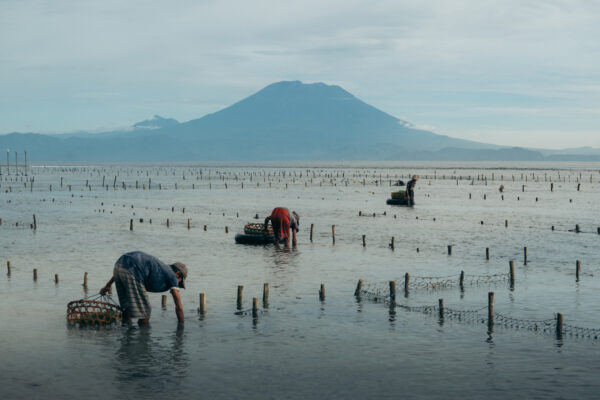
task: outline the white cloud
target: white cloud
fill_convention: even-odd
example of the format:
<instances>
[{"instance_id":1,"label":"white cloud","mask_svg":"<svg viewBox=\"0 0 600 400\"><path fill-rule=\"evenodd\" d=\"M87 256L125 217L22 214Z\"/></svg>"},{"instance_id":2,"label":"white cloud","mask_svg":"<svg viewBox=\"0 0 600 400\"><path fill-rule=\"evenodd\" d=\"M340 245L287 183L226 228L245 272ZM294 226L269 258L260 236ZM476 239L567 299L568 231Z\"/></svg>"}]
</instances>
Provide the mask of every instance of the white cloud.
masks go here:
<instances>
[{"instance_id":1,"label":"white cloud","mask_svg":"<svg viewBox=\"0 0 600 400\"><path fill-rule=\"evenodd\" d=\"M297 79L339 84L357 96L391 114L403 115L417 126L436 126L449 131L499 129L517 129L523 134L513 136L518 143L526 141L528 129L534 134L536 115L556 125L552 129L588 132L599 125L599 116L587 111L582 121L572 121L585 110L600 110L600 25L600 3L584 1L453 0L415 1L302 0L278 1L177 1L147 0L88 2L74 1L3 1L0 5L0 133L30 125L33 130L73 130L109 124L124 125L156 113L184 121L224 107L276 80Z\"/></svg>"}]
</instances>

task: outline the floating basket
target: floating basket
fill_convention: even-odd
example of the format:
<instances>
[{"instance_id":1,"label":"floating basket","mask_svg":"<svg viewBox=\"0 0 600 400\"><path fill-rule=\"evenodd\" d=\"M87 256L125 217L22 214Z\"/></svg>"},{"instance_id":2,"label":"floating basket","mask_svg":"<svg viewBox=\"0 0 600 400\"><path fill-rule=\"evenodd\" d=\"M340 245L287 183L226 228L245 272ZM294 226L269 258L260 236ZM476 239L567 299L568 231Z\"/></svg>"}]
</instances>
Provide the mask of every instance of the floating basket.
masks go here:
<instances>
[{"instance_id":1,"label":"floating basket","mask_svg":"<svg viewBox=\"0 0 600 400\"><path fill-rule=\"evenodd\" d=\"M119 305L109 296L96 295L90 298L72 301L67 304L67 322L72 325L78 324L81 326L103 326L122 321L122 311Z\"/></svg>"},{"instance_id":2,"label":"floating basket","mask_svg":"<svg viewBox=\"0 0 600 400\"><path fill-rule=\"evenodd\" d=\"M391 194L391 198L395 200L406 199L407 195L406 196L406 191L398 191L396 192L392 192Z\"/></svg>"},{"instance_id":3,"label":"floating basket","mask_svg":"<svg viewBox=\"0 0 600 400\"><path fill-rule=\"evenodd\" d=\"M247 223L244 228L244 233L250 235L273 235L273 231L271 227L269 227L265 233L264 228L264 223Z\"/></svg>"}]
</instances>

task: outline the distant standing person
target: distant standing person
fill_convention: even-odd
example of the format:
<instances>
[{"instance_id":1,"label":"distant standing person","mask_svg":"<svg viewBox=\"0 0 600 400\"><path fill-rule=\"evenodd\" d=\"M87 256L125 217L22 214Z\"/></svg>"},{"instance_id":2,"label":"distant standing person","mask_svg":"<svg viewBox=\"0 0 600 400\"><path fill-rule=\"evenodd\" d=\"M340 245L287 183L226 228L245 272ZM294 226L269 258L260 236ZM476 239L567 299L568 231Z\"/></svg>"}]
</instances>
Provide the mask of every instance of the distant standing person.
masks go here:
<instances>
[{"instance_id":1,"label":"distant standing person","mask_svg":"<svg viewBox=\"0 0 600 400\"><path fill-rule=\"evenodd\" d=\"M283 238L285 241L285 245L289 247L290 229L292 233L292 242L293 246L296 246L296 234L299 229L299 215L294 211L290 213L287 208L278 207L272 210L272 214L264 220L264 227L265 231L267 230L269 221L271 222L273 229L276 244L280 243Z\"/></svg>"},{"instance_id":2,"label":"distant standing person","mask_svg":"<svg viewBox=\"0 0 600 400\"><path fill-rule=\"evenodd\" d=\"M413 175L411 180L407 183L406 187L406 191L408 199L408 205L410 206L414 206L415 202L414 201L414 188L419 178L417 175Z\"/></svg>"},{"instance_id":3,"label":"distant standing person","mask_svg":"<svg viewBox=\"0 0 600 400\"><path fill-rule=\"evenodd\" d=\"M148 323L150 318L151 307L147 292L157 293L170 291L174 300L176 314L180 324L184 323L184 314L180 296L179 288L185 288L185 280L187 276L187 268L185 264L178 262L168 265L153 256L140 251L134 251L122 255L115 264L113 271L113 276L99 292L103 295L107 293L114 281L117 291L120 305L123 310L123 320L137 319L140 325Z\"/></svg>"}]
</instances>

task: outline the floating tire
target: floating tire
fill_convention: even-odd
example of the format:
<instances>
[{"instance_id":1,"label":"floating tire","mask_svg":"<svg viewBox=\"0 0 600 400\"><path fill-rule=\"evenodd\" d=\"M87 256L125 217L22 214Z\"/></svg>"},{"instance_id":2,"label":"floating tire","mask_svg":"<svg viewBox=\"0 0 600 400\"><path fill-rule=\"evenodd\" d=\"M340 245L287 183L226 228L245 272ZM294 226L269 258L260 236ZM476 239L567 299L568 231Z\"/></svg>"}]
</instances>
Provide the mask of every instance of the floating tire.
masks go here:
<instances>
[{"instance_id":1,"label":"floating tire","mask_svg":"<svg viewBox=\"0 0 600 400\"><path fill-rule=\"evenodd\" d=\"M246 234L237 234L235 237L235 241L237 244L258 245L264 245L274 243L275 240L273 235L268 235Z\"/></svg>"},{"instance_id":2,"label":"floating tire","mask_svg":"<svg viewBox=\"0 0 600 400\"><path fill-rule=\"evenodd\" d=\"M387 199L386 203L389 205L401 205L408 206L408 199L404 198L405 199Z\"/></svg>"}]
</instances>

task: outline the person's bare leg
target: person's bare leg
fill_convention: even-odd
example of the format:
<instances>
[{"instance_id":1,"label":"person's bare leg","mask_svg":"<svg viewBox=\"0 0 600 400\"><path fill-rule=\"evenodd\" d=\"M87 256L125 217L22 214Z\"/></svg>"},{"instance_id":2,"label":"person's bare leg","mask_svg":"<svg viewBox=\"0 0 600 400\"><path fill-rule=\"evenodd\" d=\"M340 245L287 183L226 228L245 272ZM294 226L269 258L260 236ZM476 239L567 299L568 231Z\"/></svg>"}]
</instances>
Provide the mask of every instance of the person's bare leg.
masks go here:
<instances>
[{"instance_id":1,"label":"person's bare leg","mask_svg":"<svg viewBox=\"0 0 600 400\"><path fill-rule=\"evenodd\" d=\"M140 326L149 324L149 318L145 318L143 319L138 319L138 325L140 325Z\"/></svg>"},{"instance_id":2,"label":"person's bare leg","mask_svg":"<svg viewBox=\"0 0 600 400\"><path fill-rule=\"evenodd\" d=\"M124 309L122 313L122 323L125 324L130 322L130 314L128 309Z\"/></svg>"}]
</instances>

